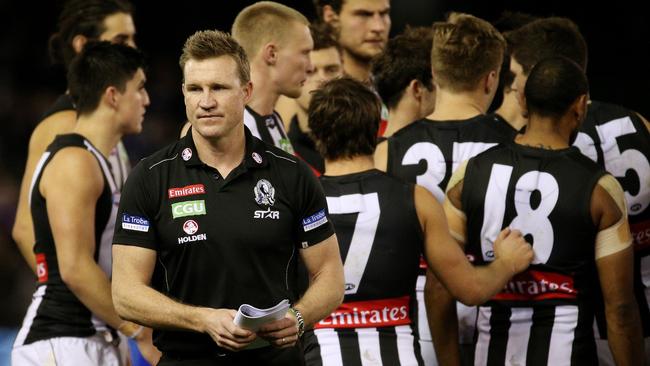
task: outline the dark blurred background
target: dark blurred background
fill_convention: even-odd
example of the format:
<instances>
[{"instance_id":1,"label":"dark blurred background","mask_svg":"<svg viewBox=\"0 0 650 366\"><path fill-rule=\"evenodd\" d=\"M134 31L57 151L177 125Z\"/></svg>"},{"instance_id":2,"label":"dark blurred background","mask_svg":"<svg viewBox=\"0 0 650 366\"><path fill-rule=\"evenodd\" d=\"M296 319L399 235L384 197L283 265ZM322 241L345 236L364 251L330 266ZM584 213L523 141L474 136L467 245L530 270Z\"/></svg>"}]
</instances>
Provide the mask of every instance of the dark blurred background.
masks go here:
<instances>
[{"instance_id":1,"label":"dark blurred background","mask_svg":"<svg viewBox=\"0 0 650 366\"><path fill-rule=\"evenodd\" d=\"M19 327L34 287L31 275L9 238L30 135L40 116L65 88L64 69L50 66L47 51L47 39L54 30L62 1L34 1L0 0L0 122L2 127L0 134L0 300L0 327ZM590 80L592 98L622 104L650 118L650 15L641 9L641 3L630 0L582 3L573 1L495 1L393 0L391 14L393 22L391 36L398 33L407 25L429 25L451 11L467 12L490 21L496 20L504 10L519 11L541 16L557 15L571 18L578 24L589 45L588 76ZM133 163L175 139L185 118L180 86L181 74L177 62L184 40L197 29L213 29L228 30L238 11L255 1L134 1L138 46L150 57L147 88L152 102L145 119L144 131L140 136L126 138L126 142ZM299 1L279 1L297 9L311 19L316 15L311 0Z\"/></svg>"}]
</instances>

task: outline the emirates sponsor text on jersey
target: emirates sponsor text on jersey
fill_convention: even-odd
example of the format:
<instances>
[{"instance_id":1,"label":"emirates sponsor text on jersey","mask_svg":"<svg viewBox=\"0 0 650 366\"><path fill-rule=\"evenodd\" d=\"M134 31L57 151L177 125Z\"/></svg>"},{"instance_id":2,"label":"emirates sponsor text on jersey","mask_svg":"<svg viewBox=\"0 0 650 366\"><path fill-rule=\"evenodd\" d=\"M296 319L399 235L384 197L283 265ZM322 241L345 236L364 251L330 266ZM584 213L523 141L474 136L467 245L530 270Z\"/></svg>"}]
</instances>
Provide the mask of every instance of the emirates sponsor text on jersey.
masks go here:
<instances>
[{"instance_id":1,"label":"emirates sponsor text on jersey","mask_svg":"<svg viewBox=\"0 0 650 366\"><path fill-rule=\"evenodd\" d=\"M168 188L168 196L170 199L173 198L181 197L199 194L205 194L205 189L203 184L194 184L183 187L175 188Z\"/></svg>"},{"instance_id":2,"label":"emirates sponsor text on jersey","mask_svg":"<svg viewBox=\"0 0 650 366\"><path fill-rule=\"evenodd\" d=\"M344 303L327 317L314 325L314 329L329 328L350 328L381 327L403 325L411 324L411 320L409 314L409 296L399 297L400 298L382 299Z\"/></svg>"},{"instance_id":3,"label":"emirates sponsor text on jersey","mask_svg":"<svg viewBox=\"0 0 650 366\"><path fill-rule=\"evenodd\" d=\"M574 286L574 279L570 276L554 272L548 272L531 269L517 275L510 280L506 285L503 291L494 296L491 300L504 301L536 301L550 299L575 299L578 293Z\"/></svg>"}]
</instances>

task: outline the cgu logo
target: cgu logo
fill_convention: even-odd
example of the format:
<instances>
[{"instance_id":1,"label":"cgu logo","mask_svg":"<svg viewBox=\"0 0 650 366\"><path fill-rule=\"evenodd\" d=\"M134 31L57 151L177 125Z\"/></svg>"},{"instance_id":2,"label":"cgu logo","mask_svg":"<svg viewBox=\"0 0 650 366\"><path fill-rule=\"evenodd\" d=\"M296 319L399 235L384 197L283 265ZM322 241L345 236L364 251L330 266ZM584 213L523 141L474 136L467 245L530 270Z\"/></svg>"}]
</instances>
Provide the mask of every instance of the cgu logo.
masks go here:
<instances>
[{"instance_id":1,"label":"cgu logo","mask_svg":"<svg viewBox=\"0 0 650 366\"><path fill-rule=\"evenodd\" d=\"M172 214L173 218L183 217L188 216L205 215L206 213L205 205L204 200L196 200L194 201L187 201L175 203L171 206L172 210Z\"/></svg>"},{"instance_id":2,"label":"cgu logo","mask_svg":"<svg viewBox=\"0 0 650 366\"><path fill-rule=\"evenodd\" d=\"M272 211L271 212L270 207L266 210L256 210L254 213L254 218L259 219L266 219L266 218L275 220L279 219L279 211Z\"/></svg>"}]
</instances>

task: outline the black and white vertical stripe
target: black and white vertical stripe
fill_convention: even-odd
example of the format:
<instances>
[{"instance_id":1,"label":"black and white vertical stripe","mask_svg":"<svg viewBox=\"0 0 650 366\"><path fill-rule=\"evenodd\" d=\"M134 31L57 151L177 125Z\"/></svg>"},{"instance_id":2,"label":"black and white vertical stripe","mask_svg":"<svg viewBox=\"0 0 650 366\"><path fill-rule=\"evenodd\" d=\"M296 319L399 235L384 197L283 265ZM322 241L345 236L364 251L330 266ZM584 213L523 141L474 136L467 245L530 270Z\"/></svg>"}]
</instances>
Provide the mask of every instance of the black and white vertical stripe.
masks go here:
<instances>
[{"instance_id":1,"label":"black and white vertical stripe","mask_svg":"<svg viewBox=\"0 0 650 366\"><path fill-rule=\"evenodd\" d=\"M386 365L419 366L424 364L420 355L419 344L410 325L405 325L392 327L344 329L317 329L313 331L312 345L306 349L307 364L315 366L355 366Z\"/></svg>"},{"instance_id":2,"label":"black and white vertical stripe","mask_svg":"<svg viewBox=\"0 0 650 366\"><path fill-rule=\"evenodd\" d=\"M554 306L512 307L495 305L480 307L477 324L478 330L478 338L475 355L475 365L479 366L488 365L525 365L529 366L546 365L560 366L577 364L573 361L579 359L578 354L584 352L576 352L576 344L581 351L586 351L590 347L579 342L589 342L589 330L579 324L580 314L578 306L572 305ZM589 364L588 360L583 357L582 362ZM584 336L580 336L580 332L584 332ZM593 334L590 341L593 342Z\"/></svg>"}]
</instances>

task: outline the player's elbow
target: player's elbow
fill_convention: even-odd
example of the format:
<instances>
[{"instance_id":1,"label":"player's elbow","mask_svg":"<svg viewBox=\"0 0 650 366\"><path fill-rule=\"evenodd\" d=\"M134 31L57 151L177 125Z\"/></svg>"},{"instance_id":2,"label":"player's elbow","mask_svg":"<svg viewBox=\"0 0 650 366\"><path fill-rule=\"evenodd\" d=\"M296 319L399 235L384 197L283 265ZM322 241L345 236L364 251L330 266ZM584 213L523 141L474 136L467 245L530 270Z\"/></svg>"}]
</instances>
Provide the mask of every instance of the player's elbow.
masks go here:
<instances>
[{"instance_id":1,"label":"player's elbow","mask_svg":"<svg viewBox=\"0 0 650 366\"><path fill-rule=\"evenodd\" d=\"M58 264L59 272L61 279L65 284L72 292L76 293L80 290L86 285L88 281L83 272L76 261L64 261L60 260Z\"/></svg>"},{"instance_id":2,"label":"player's elbow","mask_svg":"<svg viewBox=\"0 0 650 366\"><path fill-rule=\"evenodd\" d=\"M626 333L626 330L638 325L639 320L637 303L636 303L633 298L619 301L613 304L606 304L606 318L609 330L613 332L619 332Z\"/></svg>"},{"instance_id":3,"label":"player's elbow","mask_svg":"<svg viewBox=\"0 0 650 366\"><path fill-rule=\"evenodd\" d=\"M28 244L27 242L29 237L28 233L30 228L24 223L17 219L12 229L11 235L13 240L20 246L23 246Z\"/></svg>"},{"instance_id":4,"label":"player's elbow","mask_svg":"<svg viewBox=\"0 0 650 366\"><path fill-rule=\"evenodd\" d=\"M486 294L483 288L481 288L478 284L474 284L470 286L466 286L451 294L460 302L467 306L477 306L482 304L489 300L489 294Z\"/></svg>"},{"instance_id":5,"label":"player's elbow","mask_svg":"<svg viewBox=\"0 0 650 366\"><path fill-rule=\"evenodd\" d=\"M336 308L342 304L344 297L345 293L344 288L345 288L344 277L341 270L340 275L337 275L334 281L333 290L333 305L332 310Z\"/></svg>"}]
</instances>

